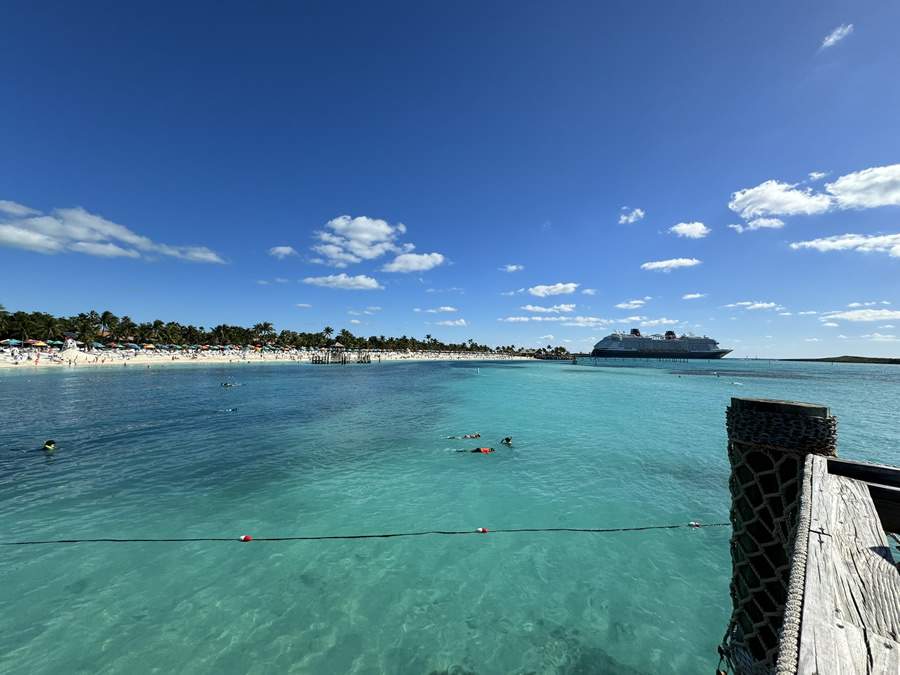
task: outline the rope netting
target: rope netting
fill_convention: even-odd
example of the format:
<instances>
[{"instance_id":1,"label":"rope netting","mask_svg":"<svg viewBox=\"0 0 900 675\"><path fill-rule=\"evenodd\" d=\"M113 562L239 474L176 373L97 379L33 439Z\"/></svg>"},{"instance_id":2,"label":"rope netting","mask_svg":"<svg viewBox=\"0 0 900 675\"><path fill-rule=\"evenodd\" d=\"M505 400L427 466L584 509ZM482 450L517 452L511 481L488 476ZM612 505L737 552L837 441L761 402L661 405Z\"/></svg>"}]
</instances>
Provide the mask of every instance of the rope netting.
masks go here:
<instances>
[{"instance_id":1,"label":"rope netting","mask_svg":"<svg viewBox=\"0 0 900 675\"><path fill-rule=\"evenodd\" d=\"M783 629L795 631L799 629L799 608L794 605L803 598L793 598L786 615L788 590L792 575L802 574L804 570L792 569L795 539L801 512L800 498L806 455L813 454L834 456L836 452L836 419L830 415L822 416L750 408L744 409L733 405L727 409L728 452L732 470L729 485L732 497L731 519L733 530L731 545L733 572L731 587L733 611L720 653L736 673L757 675L775 673ZM790 653L783 660L790 661Z\"/></svg>"}]
</instances>

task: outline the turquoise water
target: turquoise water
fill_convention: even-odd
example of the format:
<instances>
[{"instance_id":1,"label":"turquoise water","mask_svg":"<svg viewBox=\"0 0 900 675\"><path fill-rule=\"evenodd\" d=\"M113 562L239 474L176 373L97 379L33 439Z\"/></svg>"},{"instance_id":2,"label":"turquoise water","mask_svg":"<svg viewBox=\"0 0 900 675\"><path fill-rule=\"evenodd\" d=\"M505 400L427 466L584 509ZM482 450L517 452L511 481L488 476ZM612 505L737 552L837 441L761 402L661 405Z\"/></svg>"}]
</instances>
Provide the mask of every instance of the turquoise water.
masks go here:
<instances>
[{"instance_id":1,"label":"turquoise water","mask_svg":"<svg viewBox=\"0 0 900 675\"><path fill-rule=\"evenodd\" d=\"M598 367L552 363L407 363L338 367L266 365L0 372L0 538L4 540L89 537L230 537L518 527L606 527L728 520L728 500L724 411L731 395L793 399L828 404L838 417L841 456L899 464L900 368L872 366L725 361L660 367ZM729 528L609 534L505 534L352 541L154 544L0 547L0 671L7 673L686 673L711 672L729 613ZM516 447L485 456L454 452L476 444L444 437L479 430L488 442L512 434ZM52 458L37 449L47 437L59 443Z\"/></svg>"}]
</instances>

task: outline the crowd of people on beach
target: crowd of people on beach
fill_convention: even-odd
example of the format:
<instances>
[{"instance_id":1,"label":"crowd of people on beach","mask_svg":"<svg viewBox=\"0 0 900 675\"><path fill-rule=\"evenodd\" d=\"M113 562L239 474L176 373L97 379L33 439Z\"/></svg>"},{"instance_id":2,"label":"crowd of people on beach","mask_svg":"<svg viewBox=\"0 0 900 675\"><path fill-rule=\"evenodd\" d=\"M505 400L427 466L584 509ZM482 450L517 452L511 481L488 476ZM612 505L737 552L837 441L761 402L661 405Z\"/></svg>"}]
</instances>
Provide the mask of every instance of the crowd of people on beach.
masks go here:
<instances>
[{"instance_id":1,"label":"crowd of people on beach","mask_svg":"<svg viewBox=\"0 0 900 675\"><path fill-rule=\"evenodd\" d=\"M85 348L70 341L59 346L24 344L0 345L0 367L25 367L133 365L149 366L179 363L247 363L292 361L312 363L315 359L338 353L345 355L347 363L362 362L361 356L365 355L368 362L415 360L443 361L448 360L509 360L526 358L520 356L491 352L465 352L426 350L421 351L403 350L358 350L298 348L283 348L264 346L173 346L141 345Z\"/></svg>"}]
</instances>

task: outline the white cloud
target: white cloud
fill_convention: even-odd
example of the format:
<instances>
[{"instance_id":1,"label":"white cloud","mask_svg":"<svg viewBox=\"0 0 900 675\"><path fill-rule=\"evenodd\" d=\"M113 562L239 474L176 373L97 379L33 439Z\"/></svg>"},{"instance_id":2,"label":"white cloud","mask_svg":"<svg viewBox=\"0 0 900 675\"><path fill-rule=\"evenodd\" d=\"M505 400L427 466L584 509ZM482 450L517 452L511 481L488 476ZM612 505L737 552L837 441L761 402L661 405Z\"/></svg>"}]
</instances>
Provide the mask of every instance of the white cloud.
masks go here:
<instances>
[{"instance_id":1,"label":"white cloud","mask_svg":"<svg viewBox=\"0 0 900 675\"><path fill-rule=\"evenodd\" d=\"M525 292L525 288L520 288L518 289L510 291L502 292L501 291L500 295L505 296L513 296L519 294L521 294Z\"/></svg>"},{"instance_id":2,"label":"white cloud","mask_svg":"<svg viewBox=\"0 0 900 675\"><path fill-rule=\"evenodd\" d=\"M882 321L900 319L900 311L896 310L880 309L857 309L853 310L836 312L829 312L825 315L832 320L841 320L859 322Z\"/></svg>"},{"instance_id":3,"label":"white cloud","mask_svg":"<svg viewBox=\"0 0 900 675\"><path fill-rule=\"evenodd\" d=\"M567 283L559 283L548 285L537 285L527 289L530 294L537 297L544 297L557 295L570 294L576 291L580 284L569 282Z\"/></svg>"},{"instance_id":4,"label":"white cloud","mask_svg":"<svg viewBox=\"0 0 900 675\"><path fill-rule=\"evenodd\" d=\"M735 224L727 226L740 234L746 231L753 231L761 229L779 229L784 227L784 222L777 218L756 218L743 225Z\"/></svg>"},{"instance_id":5,"label":"white cloud","mask_svg":"<svg viewBox=\"0 0 900 675\"><path fill-rule=\"evenodd\" d=\"M437 322L436 325L445 326L467 326L466 320L462 318L452 320L446 320Z\"/></svg>"},{"instance_id":6,"label":"white cloud","mask_svg":"<svg viewBox=\"0 0 900 675\"><path fill-rule=\"evenodd\" d=\"M820 339L818 338L812 337L814 338L806 338L805 341L814 343L816 342L820 342Z\"/></svg>"},{"instance_id":7,"label":"white cloud","mask_svg":"<svg viewBox=\"0 0 900 675\"><path fill-rule=\"evenodd\" d=\"M644 298L638 299L634 299L622 302L615 305L616 308L621 309L638 309L644 306L648 300L653 299L649 296L645 296Z\"/></svg>"},{"instance_id":8,"label":"white cloud","mask_svg":"<svg viewBox=\"0 0 900 675\"><path fill-rule=\"evenodd\" d=\"M316 238L321 242L313 247L313 251L322 256L312 261L341 268L351 264L380 257L388 253L405 253L414 249L413 244L398 244L397 239L406 232L406 227L401 223L393 225L384 220L365 216L352 217L348 215L342 215L327 222L324 229L315 233Z\"/></svg>"},{"instance_id":9,"label":"white cloud","mask_svg":"<svg viewBox=\"0 0 900 675\"><path fill-rule=\"evenodd\" d=\"M261 285L268 285L271 283L267 280L258 280L257 279L256 284Z\"/></svg>"},{"instance_id":10,"label":"white cloud","mask_svg":"<svg viewBox=\"0 0 900 675\"><path fill-rule=\"evenodd\" d=\"M359 319L350 319L349 322L350 324L359 325L362 323Z\"/></svg>"},{"instance_id":11,"label":"white cloud","mask_svg":"<svg viewBox=\"0 0 900 675\"><path fill-rule=\"evenodd\" d=\"M152 259L158 256L166 256L193 262L224 263L223 259L211 249L201 246L175 246L156 242L123 226L91 213L80 207L55 209L51 215L43 215L34 209L4 199L0 204L0 211L11 217L0 223L0 245L24 249L46 254L52 254L68 251L103 257L120 257Z\"/></svg>"},{"instance_id":12,"label":"white cloud","mask_svg":"<svg viewBox=\"0 0 900 675\"><path fill-rule=\"evenodd\" d=\"M879 328L884 329L892 329L896 327L892 324L886 324L884 325L879 326Z\"/></svg>"},{"instance_id":13,"label":"white cloud","mask_svg":"<svg viewBox=\"0 0 900 675\"><path fill-rule=\"evenodd\" d=\"M854 29L853 24L842 24L829 33L823 40L820 49L823 50L832 47L844 39L852 33Z\"/></svg>"},{"instance_id":14,"label":"white cloud","mask_svg":"<svg viewBox=\"0 0 900 675\"><path fill-rule=\"evenodd\" d=\"M524 311L538 313L567 313L572 312L576 309L576 304L559 304L551 306L543 306L528 304L519 308Z\"/></svg>"},{"instance_id":15,"label":"white cloud","mask_svg":"<svg viewBox=\"0 0 900 675\"><path fill-rule=\"evenodd\" d=\"M777 315L784 316L793 316L793 313L789 311L781 311L777 313L779 314Z\"/></svg>"},{"instance_id":16,"label":"white cloud","mask_svg":"<svg viewBox=\"0 0 900 675\"><path fill-rule=\"evenodd\" d=\"M369 315L375 314L376 313L382 311L382 307L378 306L369 306L367 307L366 307L363 313Z\"/></svg>"},{"instance_id":17,"label":"white cloud","mask_svg":"<svg viewBox=\"0 0 900 675\"><path fill-rule=\"evenodd\" d=\"M645 320L640 323L640 327L651 327L665 325L674 325L680 323L680 321L663 317L664 318Z\"/></svg>"},{"instance_id":18,"label":"white cloud","mask_svg":"<svg viewBox=\"0 0 900 675\"><path fill-rule=\"evenodd\" d=\"M827 172L823 172L813 171L814 172L809 172L808 177L811 182L815 182L827 176L828 174Z\"/></svg>"},{"instance_id":19,"label":"white cloud","mask_svg":"<svg viewBox=\"0 0 900 675\"><path fill-rule=\"evenodd\" d=\"M546 335L540 336L539 335L538 340L544 341L547 340L551 341L555 339L554 335L550 334Z\"/></svg>"},{"instance_id":20,"label":"white cloud","mask_svg":"<svg viewBox=\"0 0 900 675\"><path fill-rule=\"evenodd\" d=\"M414 309L415 312L423 312L435 314L436 313L451 313L456 312L459 310L452 306L442 306L437 308L432 308L423 310L419 308Z\"/></svg>"},{"instance_id":21,"label":"white cloud","mask_svg":"<svg viewBox=\"0 0 900 675\"><path fill-rule=\"evenodd\" d=\"M628 207L622 207L623 214L621 213L618 220L619 224L632 224L641 220L645 217L645 211L639 208L628 211Z\"/></svg>"},{"instance_id":22,"label":"white cloud","mask_svg":"<svg viewBox=\"0 0 900 675\"><path fill-rule=\"evenodd\" d=\"M868 301L864 302L852 302L847 305L848 308L854 308L874 306L880 304L887 305L892 304L888 301Z\"/></svg>"},{"instance_id":23,"label":"white cloud","mask_svg":"<svg viewBox=\"0 0 900 675\"><path fill-rule=\"evenodd\" d=\"M815 311L800 311L802 312L797 312L798 316L812 315L816 315L818 313Z\"/></svg>"},{"instance_id":24,"label":"white cloud","mask_svg":"<svg viewBox=\"0 0 900 675\"><path fill-rule=\"evenodd\" d=\"M707 294L703 293L689 293L683 295L682 298L684 300L688 300L697 299L701 298L706 297Z\"/></svg>"},{"instance_id":25,"label":"white cloud","mask_svg":"<svg viewBox=\"0 0 900 675\"><path fill-rule=\"evenodd\" d=\"M839 324L832 322L824 322L822 325L826 327L839 327Z\"/></svg>"},{"instance_id":26,"label":"white cloud","mask_svg":"<svg viewBox=\"0 0 900 675\"><path fill-rule=\"evenodd\" d=\"M773 309L781 310L785 309L776 303L764 301L742 301L725 305L726 308L735 308L740 307L749 310L754 310ZM790 315L790 313L782 313L785 315Z\"/></svg>"},{"instance_id":27,"label":"white cloud","mask_svg":"<svg viewBox=\"0 0 900 675\"><path fill-rule=\"evenodd\" d=\"M581 292L582 294L591 296L596 295L597 292L596 289L590 288L583 288Z\"/></svg>"},{"instance_id":28,"label":"white cloud","mask_svg":"<svg viewBox=\"0 0 900 675\"><path fill-rule=\"evenodd\" d=\"M383 266L382 271L403 273L427 271L441 265L445 259L443 255L439 253L427 253L423 254L407 253L399 255L391 262Z\"/></svg>"},{"instance_id":29,"label":"white cloud","mask_svg":"<svg viewBox=\"0 0 900 675\"><path fill-rule=\"evenodd\" d=\"M871 235L853 234L849 233L810 240L790 243L790 247L795 250L804 249L813 249L821 252L838 251L855 251L867 253L874 252L887 253L892 257L900 257L900 234L884 235Z\"/></svg>"},{"instance_id":30,"label":"white cloud","mask_svg":"<svg viewBox=\"0 0 900 675\"><path fill-rule=\"evenodd\" d=\"M898 341L897 335L889 334L883 334L876 332L875 333L863 335L861 337L868 340L880 342L893 342Z\"/></svg>"},{"instance_id":31,"label":"white cloud","mask_svg":"<svg viewBox=\"0 0 900 675\"><path fill-rule=\"evenodd\" d=\"M281 260L287 257L299 255L298 253L292 246L274 246L269 249L268 254Z\"/></svg>"},{"instance_id":32,"label":"white cloud","mask_svg":"<svg viewBox=\"0 0 900 675\"><path fill-rule=\"evenodd\" d=\"M295 306L298 308L305 309L310 308L313 306L311 304L305 303L297 303Z\"/></svg>"},{"instance_id":33,"label":"white cloud","mask_svg":"<svg viewBox=\"0 0 900 675\"><path fill-rule=\"evenodd\" d=\"M733 193L728 207L748 220L761 216L780 215L809 215L827 212L831 207L831 197L823 194L814 194L810 188L798 189L797 185L780 182L776 180L768 180L755 187L743 189Z\"/></svg>"},{"instance_id":34,"label":"white cloud","mask_svg":"<svg viewBox=\"0 0 900 675\"><path fill-rule=\"evenodd\" d=\"M668 272L674 269L695 266L703 262L695 258L674 258L672 259L646 262L641 265L641 270L656 270Z\"/></svg>"},{"instance_id":35,"label":"white cloud","mask_svg":"<svg viewBox=\"0 0 900 675\"><path fill-rule=\"evenodd\" d=\"M311 285L344 290L377 290L383 288L376 279L365 275L350 276L344 273L339 273L341 274L316 277L308 277L303 279L303 283Z\"/></svg>"},{"instance_id":36,"label":"white cloud","mask_svg":"<svg viewBox=\"0 0 900 675\"><path fill-rule=\"evenodd\" d=\"M865 209L886 206L895 206L900 205L900 164L869 168L856 172L850 173L840 177L834 182L826 184L825 189L833 195L838 207L845 209Z\"/></svg>"},{"instance_id":37,"label":"white cloud","mask_svg":"<svg viewBox=\"0 0 900 675\"><path fill-rule=\"evenodd\" d=\"M695 239L699 239L708 236L711 231L706 225L701 222L688 222L690 223L681 222L669 228L669 232L673 233L680 237Z\"/></svg>"},{"instance_id":38,"label":"white cloud","mask_svg":"<svg viewBox=\"0 0 900 675\"><path fill-rule=\"evenodd\" d=\"M281 284L288 283L289 280L287 278L277 277L273 280L277 283Z\"/></svg>"},{"instance_id":39,"label":"white cloud","mask_svg":"<svg viewBox=\"0 0 900 675\"><path fill-rule=\"evenodd\" d=\"M516 264L507 264L497 269L502 271L510 273L524 270L524 265Z\"/></svg>"},{"instance_id":40,"label":"white cloud","mask_svg":"<svg viewBox=\"0 0 900 675\"><path fill-rule=\"evenodd\" d=\"M15 202L7 200L0 200L0 213L4 213L12 216L21 217L40 214L39 211Z\"/></svg>"}]
</instances>

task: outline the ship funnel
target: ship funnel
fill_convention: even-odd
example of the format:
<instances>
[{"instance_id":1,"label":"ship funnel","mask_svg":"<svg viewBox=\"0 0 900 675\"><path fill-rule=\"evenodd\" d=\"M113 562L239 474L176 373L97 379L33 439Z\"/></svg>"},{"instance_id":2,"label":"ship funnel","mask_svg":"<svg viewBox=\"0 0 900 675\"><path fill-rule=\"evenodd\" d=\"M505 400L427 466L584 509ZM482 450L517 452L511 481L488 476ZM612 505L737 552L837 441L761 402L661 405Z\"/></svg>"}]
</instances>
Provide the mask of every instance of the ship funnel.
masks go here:
<instances>
[{"instance_id":1,"label":"ship funnel","mask_svg":"<svg viewBox=\"0 0 900 675\"><path fill-rule=\"evenodd\" d=\"M640 330L636 328L632 328L630 331L630 335L637 337L641 336Z\"/></svg>"}]
</instances>

